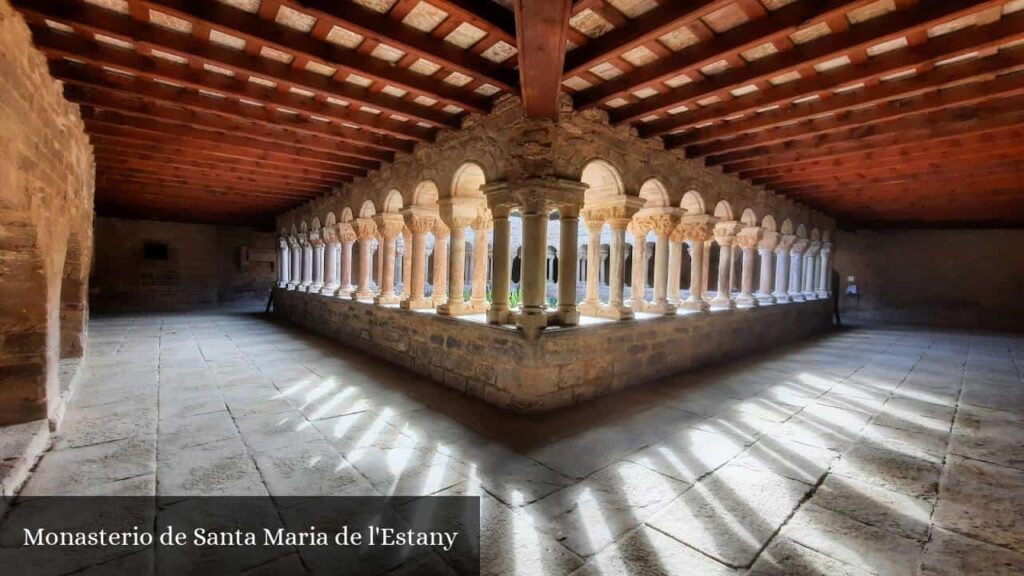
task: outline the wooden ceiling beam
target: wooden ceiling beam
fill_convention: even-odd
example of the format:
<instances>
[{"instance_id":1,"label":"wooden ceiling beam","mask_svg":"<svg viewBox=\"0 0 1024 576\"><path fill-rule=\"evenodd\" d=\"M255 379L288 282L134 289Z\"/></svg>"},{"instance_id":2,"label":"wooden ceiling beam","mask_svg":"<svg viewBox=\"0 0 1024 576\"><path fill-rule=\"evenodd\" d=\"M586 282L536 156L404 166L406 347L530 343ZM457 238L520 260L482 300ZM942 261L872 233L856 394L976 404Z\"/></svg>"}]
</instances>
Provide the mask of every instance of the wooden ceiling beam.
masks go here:
<instances>
[{"instance_id":1,"label":"wooden ceiling beam","mask_svg":"<svg viewBox=\"0 0 1024 576\"><path fill-rule=\"evenodd\" d=\"M93 122L87 124L90 141L98 145L114 147L125 147L163 154L169 154L191 158L209 159L216 162L238 163L242 165L249 162L279 170L293 169L320 175L330 182L345 182L352 178L353 174L343 171L338 166L296 156L245 148L199 140L186 141L173 136L160 138L157 134L111 123Z\"/></svg>"},{"instance_id":2,"label":"wooden ceiling beam","mask_svg":"<svg viewBox=\"0 0 1024 576\"><path fill-rule=\"evenodd\" d=\"M721 165L724 172L729 173L749 174L753 171L771 171L810 166L827 166L853 158L882 158L928 151L944 150L950 147L967 146L1009 138L1024 137L1024 127L1009 121L1006 125L994 124L981 129L955 130L943 133L904 135L891 135L865 145L859 142L843 149L833 148L820 150L821 154L808 155L784 154L739 160Z\"/></svg>"},{"instance_id":3,"label":"wooden ceiling beam","mask_svg":"<svg viewBox=\"0 0 1024 576\"><path fill-rule=\"evenodd\" d=\"M248 191L227 190L221 187L209 187L200 183L185 183L175 182L170 179L152 178L131 173L117 174L97 173L97 191L104 189L109 185L113 185L126 183L148 185L162 195L168 196L173 195L199 200L205 198L225 204L237 203L242 206L287 206L296 204L316 196L292 198Z\"/></svg>"},{"instance_id":4,"label":"wooden ceiling beam","mask_svg":"<svg viewBox=\"0 0 1024 576\"><path fill-rule=\"evenodd\" d=\"M74 64L73 71L55 71L53 76L65 82L65 96L82 104L191 124L203 128L237 131L265 140L286 143L309 149L340 154L348 158L351 167L363 170L375 169L383 162L393 160L393 153L351 145L349 141L339 138L325 127L316 125L315 121L302 122L284 113L275 113L256 107L251 111L237 103L180 91L169 86L145 86L139 90L122 86L123 80L86 73ZM275 116L281 118L282 124L274 124Z\"/></svg>"},{"instance_id":5,"label":"wooden ceiling beam","mask_svg":"<svg viewBox=\"0 0 1024 576\"><path fill-rule=\"evenodd\" d=\"M222 164L206 165L176 159L101 148L96 148L95 155L99 166L110 167L114 170L126 169L136 169L169 174L194 175L231 182L250 183L276 190L294 190L306 192L329 192L336 183L324 182L312 182L292 177L286 174L269 174L234 168Z\"/></svg>"},{"instance_id":6,"label":"wooden ceiling beam","mask_svg":"<svg viewBox=\"0 0 1024 576\"><path fill-rule=\"evenodd\" d=\"M888 138L907 143L904 139L911 138L911 142L951 135L985 131L1021 124L1024 120L1024 109L1021 98L1008 98L995 103L927 113L915 117L903 118L892 121L804 138L713 155L706 158L705 162L711 165L734 163L739 160L777 154L808 158L824 156L832 151L851 147L889 144Z\"/></svg>"},{"instance_id":7,"label":"wooden ceiling beam","mask_svg":"<svg viewBox=\"0 0 1024 576\"><path fill-rule=\"evenodd\" d=\"M686 112L645 123L640 126L641 135L645 137L665 134L708 122L719 122L725 119L775 106L787 105L798 99L823 92L831 94L831 89L852 85L899 71L965 55L1024 38L1024 12L983 27L960 30L931 40L923 44L889 52L872 58L862 64L847 66L821 74L815 74L724 102L704 107L690 106ZM612 111L610 117L613 123L635 121L653 114L664 114L680 105L656 96L642 101L636 105ZM681 90L675 93L688 102L697 102L704 89L692 86L685 96ZM736 83L726 78L718 79L731 73L728 71L704 81L726 87Z\"/></svg>"},{"instance_id":8,"label":"wooden ceiling beam","mask_svg":"<svg viewBox=\"0 0 1024 576\"><path fill-rule=\"evenodd\" d=\"M941 181L950 178L961 178L997 172L1022 176L1021 166L1024 159L1024 148L1009 152L970 156L971 160L969 164L931 161L921 164L909 164L904 168L892 168L873 170L864 170L859 172L813 178L795 179L773 183L771 188L778 190L826 189L838 186L847 187L867 187L898 182L907 182L931 180Z\"/></svg>"},{"instance_id":9,"label":"wooden ceiling beam","mask_svg":"<svg viewBox=\"0 0 1024 576\"><path fill-rule=\"evenodd\" d=\"M692 157L746 150L757 147L836 134L846 135L851 130L873 130L899 120L906 120L897 129L930 126L937 122L956 121L956 115L944 111L953 108L960 108L1008 98L1024 94L1024 75L1005 75L990 81L972 83L942 90L929 92L911 99L886 102L871 107L804 121L791 125L769 129L719 140L708 143L686 147L687 154ZM675 138L666 138L666 147L675 148L681 144Z\"/></svg>"},{"instance_id":10,"label":"wooden ceiling beam","mask_svg":"<svg viewBox=\"0 0 1024 576\"><path fill-rule=\"evenodd\" d=\"M470 93L442 81L394 66L382 60L362 55L357 52L318 40L305 33L289 29L271 21L262 20L259 16L218 2L198 2L194 0L130 0L190 21L200 21L213 27L249 41L258 42L278 50L341 69L346 73L353 73L409 91L428 95L436 99L478 112L486 112L489 108L489 100L479 95Z\"/></svg>"},{"instance_id":11,"label":"wooden ceiling beam","mask_svg":"<svg viewBox=\"0 0 1024 576\"><path fill-rule=\"evenodd\" d=\"M869 106L900 100L900 105L912 98L953 84L987 79L995 75L1024 69L1024 46L957 66L949 66L935 69L918 76L893 82L885 82L873 87L836 95L826 99L794 106L781 110L767 112L727 123L691 130L673 137L679 145L686 146L711 142L720 139L783 126L829 114L839 114Z\"/></svg>"},{"instance_id":12,"label":"wooden ceiling beam","mask_svg":"<svg viewBox=\"0 0 1024 576\"><path fill-rule=\"evenodd\" d=\"M572 0L513 0L515 10L517 37L519 41L518 57L521 89L525 114L529 117L558 120L562 73L565 57L565 47Z\"/></svg>"},{"instance_id":13,"label":"wooden ceiling beam","mask_svg":"<svg viewBox=\"0 0 1024 576\"><path fill-rule=\"evenodd\" d=\"M374 40L397 48L406 53L429 60L455 71L481 79L505 91L516 91L515 73L502 66L442 40L436 39L385 15L380 14L351 1L323 0L304 0L296 2L290 0L284 3L293 8L320 18L325 18L333 24ZM449 19L467 22L486 31L491 36L515 47L516 43L514 36L489 20L477 15L476 11L485 12L476 5L472 12L467 7L439 1L428 2L448 12ZM514 23L505 15L501 21L514 27ZM488 16L498 13L495 11L487 11Z\"/></svg>"},{"instance_id":14,"label":"wooden ceiling beam","mask_svg":"<svg viewBox=\"0 0 1024 576\"><path fill-rule=\"evenodd\" d=\"M176 183L183 186L202 185L211 189L240 192L275 198L311 198L330 191L330 187L301 188L294 185L285 187L256 182L251 179L245 181L223 177L197 170L173 169L154 167L145 167L140 163L129 164L125 162L115 167L98 165L96 177L116 175L115 176L143 178L157 183Z\"/></svg>"},{"instance_id":15,"label":"wooden ceiling beam","mask_svg":"<svg viewBox=\"0 0 1024 576\"><path fill-rule=\"evenodd\" d=\"M23 12L35 19L50 19L80 30L126 39L152 49L186 58L202 60L240 75L255 76L304 89L325 97L329 96L421 121L437 127L458 128L458 122L454 116L405 99L369 90L351 83L335 80L330 77L259 56L213 44L193 37L155 26L142 26L131 18L86 4L79 4L76 9L61 10L54 6L44 3ZM42 26L32 28L37 45L63 45L72 52L76 43L88 51L91 43L66 34L55 33Z\"/></svg>"},{"instance_id":16,"label":"wooden ceiling beam","mask_svg":"<svg viewBox=\"0 0 1024 576\"><path fill-rule=\"evenodd\" d=\"M359 126L370 132L375 132L401 140L427 142L433 139L435 130L418 126L410 122L402 122L364 111L358 111L322 102L302 95L274 90L219 73L192 69L172 63L144 57L134 53L93 43L64 34L44 33L41 37L37 36L37 46L51 57L71 57L99 66L106 66L127 71L136 76L118 78L121 84L128 84L140 91L155 87L149 78L159 79L196 90L202 90L278 108L291 110L312 116L320 116L343 124L347 123ZM71 73L73 69L69 62L55 62L61 70Z\"/></svg>"},{"instance_id":17,"label":"wooden ceiling beam","mask_svg":"<svg viewBox=\"0 0 1024 576\"><path fill-rule=\"evenodd\" d=\"M942 22L955 19L967 13L1000 4L1003 0L938 0L906 9L892 12L873 19L869 25L857 26L796 46L791 50L777 53L724 73L706 83L696 82L670 90L644 106L666 109L705 98L738 87L767 80L798 68L811 66ZM617 95L655 82L659 82L712 63L731 53L742 51L794 32L800 27L826 20L838 10L844 13L868 2L796 2L777 10L766 17L732 29L708 42L702 42L676 53L673 57L657 61L632 73L585 91L579 103L584 108L599 104Z\"/></svg>"},{"instance_id":18,"label":"wooden ceiling beam","mask_svg":"<svg viewBox=\"0 0 1024 576\"><path fill-rule=\"evenodd\" d=\"M786 36L796 31L799 27L825 18L839 10L848 10L866 0L823 0L819 2L797 2L789 4L775 11L767 17L731 29L722 34L688 47L617 78L577 93L576 103L579 108L584 109L599 105L610 99L620 97L644 86L663 82L685 73L694 71L734 54L753 48L780 36ZM587 68L582 65L571 64L570 72L577 72ZM574 51L572 63L576 63L576 57L583 64L583 56L577 56Z\"/></svg>"},{"instance_id":19,"label":"wooden ceiling beam","mask_svg":"<svg viewBox=\"0 0 1024 576\"><path fill-rule=\"evenodd\" d=\"M244 150L250 153L247 157L254 157L261 152L281 155L318 164L328 169L345 171L352 168L350 161L341 155L326 153L279 143L269 143L239 134L219 132L214 130L197 129L186 125L145 117L127 115L116 111L102 110L86 106L80 111L90 133L97 133L127 138L144 138L144 141L169 143L177 145L183 145L203 150L217 150L220 146L225 150Z\"/></svg>"},{"instance_id":20,"label":"wooden ceiling beam","mask_svg":"<svg viewBox=\"0 0 1024 576\"><path fill-rule=\"evenodd\" d=\"M172 166L194 167L220 171L230 174L250 174L323 186L336 186L342 181L338 178L330 176L324 173L295 166L290 167L270 164L257 161L249 161L203 154L186 147L176 147L138 144L106 139L96 135L91 135L90 139L96 155L150 161Z\"/></svg>"}]
</instances>

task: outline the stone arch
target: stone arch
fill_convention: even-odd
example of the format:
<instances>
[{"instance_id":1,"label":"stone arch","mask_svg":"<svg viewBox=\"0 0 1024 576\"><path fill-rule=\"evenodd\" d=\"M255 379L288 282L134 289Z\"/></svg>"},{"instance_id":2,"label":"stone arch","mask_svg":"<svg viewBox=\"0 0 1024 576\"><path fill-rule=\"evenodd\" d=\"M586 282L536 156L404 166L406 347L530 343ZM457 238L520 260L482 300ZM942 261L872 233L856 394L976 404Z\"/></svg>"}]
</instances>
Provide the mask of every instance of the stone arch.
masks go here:
<instances>
[{"instance_id":1,"label":"stone arch","mask_svg":"<svg viewBox=\"0 0 1024 576\"><path fill-rule=\"evenodd\" d=\"M324 226L329 228L334 226L337 224L337 220L335 216L334 212L328 212L325 218Z\"/></svg>"},{"instance_id":2,"label":"stone arch","mask_svg":"<svg viewBox=\"0 0 1024 576\"><path fill-rule=\"evenodd\" d=\"M301 234L307 234L309 229L309 228L305 220L302 220L300 223L298 233Z\"/></svg>"},{"instance_id":3,"label":"stone arch","mask_svg":"<svg viewBox=\"0 0 1024 576\"><path fill-rule=\"evenodd\" d=\"M665 186L657 178L652 178L645 181L641 186L639 192L639 196L645 200L644 208L662 208L670 206L669 194Z\"/></svg>"},{"instance_id":4,"label":"stone arch","mask_svg":"<svg viewBox=\"0 0 1024 576\"><path fill-rule=\"evenodd\" d=\"M452 177L450 193L451 197L474 198L483 198L483 193L480 188L485 184L487 180L486 175L482 167L478 164L474 162L466 162L459 166Z\"/></svg>"},{"instance_id":5,"label":"stone arch","mask_svg":"<svg viewBox=\"0 0 1024 576\"><path fill-rule=\"evenodd\" d=\"M353 219L353 214L351 208L346 206L343 209L341 213L340 222L343 223L351 222L354 218Z\"/></svg>"},{"instance_id":6,"label":"stone arch","mask_svg":"<svg viewBox=\"0 0 1024 576\"><path fill-rule=\"evenodd\" d=\"M437 207L439 194L439 190L435 182L431 180L424 180L417 185L413 193L412 204L421 207Z\"/></svg>"},{"instance_id":7,"label":"stone arch","mask_svg":"<svg viewBox=\"0 0 1024 576\"><path fill-rule=\"evenodd\" d=\"M720 200L716 206L713 215L721 220L730 221L734 220L734 213L732 208L728 201L724 200Z\"/></svg>"},{"instance_id":8,"label":"stone arch","mask_svg":"<svg viewBox=\"0 0 1024 576\"><path fill-rule=\"evenodd\" d=\"M597 159L587 162L580 174L580 181L589 186L584 195L584 205L625 195L625 187L619 171L611 164L603 160Z\"/></svg>"},{"instance_id":9,"label":"stone arch","mask_svg":"<svg viewBox=\"0 0 1024 576\"><path fill-rule=\"evenodd\" d=\"M706 212L705 202L700 193L695 190L690 190L684 194L680 202L680 207L685 211L687 215L705 214Z\"/></svg>"},{"instance_id":10,"label":"stone arch","mask_svg":"<svg viewBox=\"0 0 1024 576\"><path fill-rule=\"evenodd\" d=\"M774 218L770 215L766 215L762 221L761 226L765 231L773 232L777 231L777 227Z\"/></svg>"},{"instance_id":11,"label":"stone arch","mask_svg":"<svg viewBox=\"0 0 1024 576\"><path fill-rule=\"evenodd\" d=\"M793 235L794 231L793 225L791 220L787 218L783 222L780 229L781 233L785 235Z\"/></svg>"},{"instance_id":12,"label":"stone arch","mask_svg":"<svg viewBox=\"0 0 1024 576\"><path fill-rule=\"evenodd\" d=\"M372 200L365 200L362 204L359 210L358 217L364 219L372 218L376 213L376 208Z\"/></svg>"},{"instance_id":13,"label":"stone arch","mask_svg":"<svg viewBox=\"0 0 1024 576\"><path fill-rule=\"evenodd\" d=\"M822 234L822 241L825 242L831 242L831 233L829 230L825 230Z\"/></svg>"},{"instance_id":14,"label":"stone arch","mask_svg":"<svg viewBox=\"0 0 1024 576\"><path fill-rule=\"evenodd\" d=\"M799 238L807 238L807 234L806 227L802 224L800 224L797 228L796 232L796 236Z\"/></svg>"},{"instance_id":15,"label":"stone arch","mask_svg":"<svg viewBox=\"0 0 1024 576\"><path fill-rule=\"evenodd\" d=\"M391 189L386 196L382 204L382 211L385 213L399 213L403 206L403 202L401 194L397 189Z\"/></svg>"},{"instance_id":16,"label":"stone arch","mask_svg":"<svg viewBox=\"0 0 1024 576\"><path fill-rule=\"evenodd\" d=\"M813 241L819 241L820 239L820 233L818 229L816 228L811 229L810 238Z\"/></svg>"},{"instance_id":17,"label":"stone arch","mask_svg":"<svg viewBox=\"0 0 1024 576\"><path fill-rule=\"evenodd\" d=\"M311 225L311 229L314 233L319 232L322 228L322 226L319 217L314 217L314 218Z\"/></svg>"},{"instance_id":18,"label":"stone arch","mask_svg":"<svg viewBox=\"0 0 1024 576\"><path fill-rule=\"evenodd\" d=\"M741 215L740 220L745 226L757 226L758 220L757 216L751 208L747 208L743 210Z\"/></svg>"}]
</instances>

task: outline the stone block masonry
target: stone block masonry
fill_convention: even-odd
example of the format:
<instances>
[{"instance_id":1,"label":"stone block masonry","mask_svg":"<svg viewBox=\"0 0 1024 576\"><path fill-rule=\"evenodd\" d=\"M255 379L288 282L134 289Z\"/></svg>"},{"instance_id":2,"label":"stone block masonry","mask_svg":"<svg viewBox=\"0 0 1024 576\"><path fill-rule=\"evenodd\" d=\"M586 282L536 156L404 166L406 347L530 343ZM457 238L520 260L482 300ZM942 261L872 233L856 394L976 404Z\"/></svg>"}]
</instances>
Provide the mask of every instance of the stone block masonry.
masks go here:
<instances>
[{"instance_id":1,"label":"stone block masonry","mask_svg":"<svg viewBox=\"0 0 1024 576\"><path fill-rule=\"evenodd\" d=\"M283 319L406 368L442 384L495 405L522 413L538 413L572 405L665 376L788 343L828 329L831 324L831 300L818 300L742 310L725 310L558 329L546 332L536 339L526 339L521 331L505 326L493 326L464 319L280 289L274 295L276 314Z\"/></svg>"}]
</instances>

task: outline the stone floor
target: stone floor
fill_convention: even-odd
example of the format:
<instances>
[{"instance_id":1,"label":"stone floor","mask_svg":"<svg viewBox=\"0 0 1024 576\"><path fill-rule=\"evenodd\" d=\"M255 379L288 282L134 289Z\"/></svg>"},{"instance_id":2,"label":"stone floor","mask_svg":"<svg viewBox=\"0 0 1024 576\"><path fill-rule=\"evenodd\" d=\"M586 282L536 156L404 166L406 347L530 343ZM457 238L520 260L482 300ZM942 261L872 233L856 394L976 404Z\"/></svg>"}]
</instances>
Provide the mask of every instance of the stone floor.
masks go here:
<instances>
[{"instance_id":1,"label":"stone floor","mask_svg":"<svg viewBox=\"0 0 1024 576\"><path fill-rule=\"evenodd\" d=\"M674 378L539 419L507 414L333 343L272 322L256 314L224 311L206 314L97 318L91 323L87 371L68 410L63 430L20 494L24 497L46 494L277 495L344 494L479 494L482 500L484 574L945 575L1024 574L1024 337L873 328L844 331L734 364ZM433 558L399 573L448 573L439 559Z\"/></svg>"}]
</instances>

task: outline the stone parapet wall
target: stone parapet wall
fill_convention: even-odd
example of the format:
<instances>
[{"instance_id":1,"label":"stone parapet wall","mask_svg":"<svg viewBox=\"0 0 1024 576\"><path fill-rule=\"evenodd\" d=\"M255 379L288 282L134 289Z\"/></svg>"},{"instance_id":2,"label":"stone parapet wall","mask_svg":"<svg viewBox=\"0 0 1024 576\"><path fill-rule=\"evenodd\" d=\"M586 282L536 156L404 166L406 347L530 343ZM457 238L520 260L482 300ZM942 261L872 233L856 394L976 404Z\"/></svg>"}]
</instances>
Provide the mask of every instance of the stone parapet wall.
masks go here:
<instances>
[{"instance_id":1,"label":"stone parapet wall","mask_svg":"<svg viewBox=\"0 0 1024 576\"><path fill-rule=\"evenodd\" d=\"M831 327L831 300L820 300L750 309L664 317L551 330L530 341L514 328L491 326L471 321L280 289L274 295L276 316L399 365L492 404L519 412L536 413L572 405L621 389L810 336Z\"/></svg>"}]
</instances>

